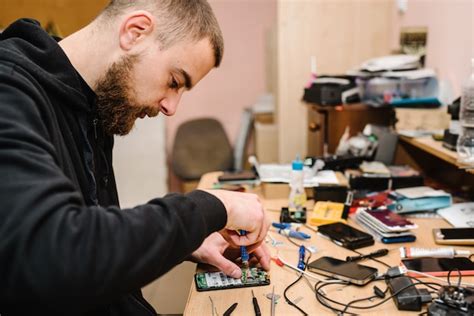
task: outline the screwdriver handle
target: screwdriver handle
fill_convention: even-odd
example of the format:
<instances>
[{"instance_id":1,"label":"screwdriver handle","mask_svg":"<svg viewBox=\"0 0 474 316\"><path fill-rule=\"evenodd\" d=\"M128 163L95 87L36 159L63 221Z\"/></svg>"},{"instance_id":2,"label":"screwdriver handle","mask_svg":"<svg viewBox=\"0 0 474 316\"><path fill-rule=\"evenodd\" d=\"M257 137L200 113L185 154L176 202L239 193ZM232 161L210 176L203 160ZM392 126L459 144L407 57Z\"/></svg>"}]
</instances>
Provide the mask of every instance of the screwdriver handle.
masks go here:
<instances>
[{"instance_id":1,"label":"screwdriver handle","mask_svg":"<svg viewBox=\"0 0 474 316\"><path fill-rule=\"evenodd\" d=\"M389 250L384 248L373 252L366 255L350 256L347 257L346 260L347 261L353 262L362 260L363 259L367 259L381 257L387 255L389 251Z\"/></svg>"},{"instance_id":2,"label":"screwdriver handle","mask_svg":"<svg viewBox=\"0 0 474 316\"><path fill-rule=\"evenodd\" d=\"M255 314L257 316L261 316L261 312L259 307L257 299L254 296L253 299L252 298Z\"/></svg>"}]
</instances>

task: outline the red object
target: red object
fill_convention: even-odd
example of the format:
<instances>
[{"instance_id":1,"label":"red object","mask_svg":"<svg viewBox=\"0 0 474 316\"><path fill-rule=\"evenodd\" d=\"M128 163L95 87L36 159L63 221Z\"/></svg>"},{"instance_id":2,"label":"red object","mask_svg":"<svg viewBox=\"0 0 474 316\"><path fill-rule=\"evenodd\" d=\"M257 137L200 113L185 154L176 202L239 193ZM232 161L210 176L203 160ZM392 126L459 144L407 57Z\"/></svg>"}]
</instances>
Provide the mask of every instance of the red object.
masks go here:
<instances>
[{"instance_id":1,"label":"red object","mask_svg":"<svg viewBox=\"0 0 474 316\"><path fill-rule=\"evenodd\" d=\"M360 199L354 199L350 208L350 212L351 214L356 212L358 208L365 208L374 209L391 204L393 201L388 197L391 191L384 191L382 192L378 192L369 194L365 197Z\"/></svg>"},{"instance_id":2,"label":"red object","mask_svg":"<svg viewBox=\"0 0 474 316\"><path fill-rule=\"evenodd\" d=\"M271 258L271 260L273 260L278 266L283 267L284 265L279 258L275 257Z\"/></svg>"}]
</instances>

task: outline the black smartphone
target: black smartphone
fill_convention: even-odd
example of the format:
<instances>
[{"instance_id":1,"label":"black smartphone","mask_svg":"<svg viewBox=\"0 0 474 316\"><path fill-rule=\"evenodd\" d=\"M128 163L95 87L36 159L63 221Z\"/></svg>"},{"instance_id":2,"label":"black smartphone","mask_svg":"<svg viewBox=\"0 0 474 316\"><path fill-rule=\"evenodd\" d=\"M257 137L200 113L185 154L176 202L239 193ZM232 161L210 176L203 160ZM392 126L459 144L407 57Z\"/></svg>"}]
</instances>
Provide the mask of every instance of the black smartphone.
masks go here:
<instances>
[{"instance_id":1,"label":"black smartphone","mask_svg":"<svg viewBox=\"0 0 474 316\"><path fill-rule=\"evenodd\" d=\"M469 259L464 257L448 258L433 258L429 257L427 258L405 259L402 260L402 264L409 270L417 271L429 274L435 276L447 276L447 275L451 269L451 275L455 278L458 274L458 269L461 275L474 275L474 263ZM414 273L410 274L416 277L420 277L421 276Z\"/></svg>"},{"instance_id":2,"label":"black smartphone","mask_svg":"<svg viewBox=\"0 0 474 316\"><path fill-rule=\"evenodd\" d=\"M237 288L247 287L264 286L270 284L269 274L261 268L251 267L249 276L248 274L245 282L240 279L235 279L231 277L227 276L222 272L200 272L195 274L195 282L197 291L204 291L217 290Z\"/></svg>"},{"instance_id":3,"label":"black smartphone","mask_svg":"<svg viewBox=\"0 0 474 316\"><path fill-rule=\"evenodd\" d=\"M330 277L349 282L358 285L365 285L377 276L377 269L352 262L345 261L330 257L322 257L308 264L308 269L313 272Z\"/></svg>"},{"instance_id":4,"label":"black smartphone","mask_svg":"<svg viewBox=\"0 0 474 316\"><path fill-rule=\"evenodd\" d=\"M367 233L361 231L348 225L343 223L338 222L329 224L318 226L318 233L332 240L336 244L349 249L356 249L364 247L374 245L374 240L373 236Z\"/></svg>"}]
</instances>

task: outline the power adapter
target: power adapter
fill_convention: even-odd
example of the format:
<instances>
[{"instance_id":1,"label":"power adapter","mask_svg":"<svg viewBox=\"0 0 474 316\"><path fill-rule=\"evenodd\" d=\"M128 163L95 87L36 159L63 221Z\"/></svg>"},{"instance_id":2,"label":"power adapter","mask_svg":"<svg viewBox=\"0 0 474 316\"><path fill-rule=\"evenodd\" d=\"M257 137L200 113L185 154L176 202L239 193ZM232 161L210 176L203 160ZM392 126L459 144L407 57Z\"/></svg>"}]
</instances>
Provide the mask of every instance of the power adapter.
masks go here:
<instances>
[{"instance_id":1,"label":"power adapter","mask_svg":"<svg viewBox=\"0 0 474 316\"><path fill-rule=\"evenodd\" d=\"M400 292L393 297L395 304L399 310L414 311L421 311L422 307L422 304L429 302L432 300L431 296L426 289L422 289L418 290L410 278L405 276L399 276L392 278L386 279L386 282L389 288L392 295L398 292Z\"/></svg>"}]
</instances>

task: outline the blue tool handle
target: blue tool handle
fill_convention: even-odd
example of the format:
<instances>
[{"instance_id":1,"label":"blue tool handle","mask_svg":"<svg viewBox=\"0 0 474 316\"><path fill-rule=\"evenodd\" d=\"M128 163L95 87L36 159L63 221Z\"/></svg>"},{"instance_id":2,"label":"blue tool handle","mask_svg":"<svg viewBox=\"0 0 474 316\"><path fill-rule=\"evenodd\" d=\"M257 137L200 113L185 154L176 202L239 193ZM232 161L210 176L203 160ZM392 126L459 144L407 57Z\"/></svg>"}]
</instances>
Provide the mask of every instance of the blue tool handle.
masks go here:
<instances>
[{"instance_id":1,"label":"blue tool handle","mask_svg":"<svg viewBox=\"0 0 474 316\"><path fill-rule=\"evenodd\" d=\"M305 269L305 261L304 263L305 257L305 248L304 246L300 246L299 251L299 255L298 266L297 264L298 269L303 270Z\"/></svg>"},{"instance_id":2,"label":"blue tool handle","mask_svg":"<svg viewBox=\"0 0 474 316\"><path fill-rule=\"evenodd\" d=\"M292 230L289 230L288 236L294 238L302 240L309 239L310 237L310 235L306 234L305 233Z\"/></svg>"},{"instance_id":3,"label":"blue tool handle","mask_svg":"<svg viewBox=\"0 0 474 316\"><path fill-rule=\"evenodd\" d=\"M249 260L249 256L247 251L247 247L245 246L240 246L241 254L241 260L244 262ZM244 230L239 230L240 235L244 236L248 233Z\"/></svg>"},{"instance_id":4,"label":"blue tool handle","mask_svg":"<svg viewBox=\"0 0 474 316\"><path fill-rule=\"evenodd\" d=\"M289 223L282 223L274 222L273 221L272 226L279 229L286 229L291 227L291 224Z\"/></svg>"}]
</instances>

